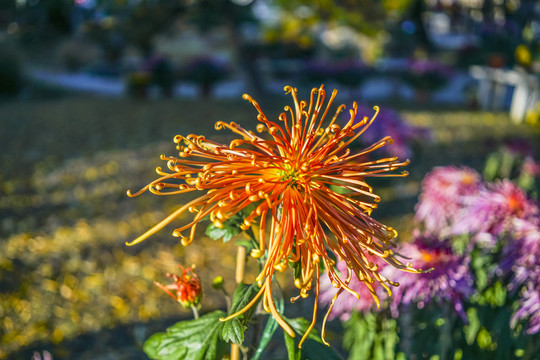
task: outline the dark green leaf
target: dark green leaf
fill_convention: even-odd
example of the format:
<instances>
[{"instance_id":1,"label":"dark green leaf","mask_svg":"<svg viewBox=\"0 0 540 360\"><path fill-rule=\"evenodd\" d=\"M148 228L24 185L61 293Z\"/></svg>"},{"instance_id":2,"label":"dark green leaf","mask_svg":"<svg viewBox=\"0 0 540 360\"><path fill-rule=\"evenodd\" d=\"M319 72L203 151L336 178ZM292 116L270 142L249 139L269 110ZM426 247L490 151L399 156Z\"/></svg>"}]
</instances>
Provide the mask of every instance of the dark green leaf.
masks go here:
<instances>
[{"instance_id":1,"label":"dark green leaf","mask_svg":"<svg viewBox=\"0 0 540 360\"><path fill-rule=\"evenodd\" d=\"M222 239L224 243L232 239L236 235L242 232L240 226L243 221L243 217L237 214L232 217L224 222L223 223L223 228L217 227L213 224L210 224L207 228L205 234L214 240Z\"/></svg>"},{"instance_id":2,"label":"dark green leaf","mask_svg":"<svg viewBox=\"0 0 540 360\"><path fill-rule=\"evenodd\" d=\"M279 325L273 316L269 316L268 320L262 333L260 338L259 345L256 350L251 360L258 360L262 354L264 350L270 341L273 335L279 326ZM284 302L283 297L279 297L276 299L274 299L276 303L276 307L279 313L282 314L284 309Z\"/></svg>"},{"instance_id":3,"label":"dark green leaf","mask_svg":"<svg viewBox=\"0 0 540 360\"><path fill-rule=\"evenodd\" d=\"M271 316L269 316L264 329L262 333L260 338L259 345L256 350L251 360L259 360L264 350L272 338L279 325L275 319Z\"/></svg>"},{"instance_id":4,"label":"dark green leaf","mask_svg":"<svg viewBox=\"0 0 540 360\"><path fill-rule=\"evenodd\" d=\"M310 325L310 321L304 318L294 318L290 319L288 318L284 318L286 321L293 329L296 333L303 336ZM312 329L309 335L308 334L308 338L324 345L318 331L316 329Z\"/></svg>"},{"instance_id":5,"label":"dark green leaf","mask_svg":"<svg viewBox=\"0 0 540 360\"><path fill-rule=\"evenodd\" d=\"M183 359L208 360L221 359L225 351L225 344L220 338L220 334L224 323L218 320L226 315L223 311L215 311L194 320L182 321L168 328L166 333L157 333L153 335L144 343L143 350L151 359L164 360L179 360Z\"/></svg>"},{"instance_id":6,"label":"dark green leaf","mask_svg":"<svg viewBox=\"0 0 540 360\"><path fill-rule=\"evenodd\" d=\"M324 344L317 329L312 329L302 347L301 352L301 359L323 359L338 360L342 357L330 347ZM298 318L290 319L284 317L284 319L293 329L299 336L303 337L311 322L304 318Z\"/></svg>"},{"instance_id":7,"label":"dark green leaf","mask_svg":"<svg viewBox=\"0 0 540 360\"><path fill-rule=\"evenodd\" d=\"M294 275L293 275L295 279L303 277L302 276L302 267L300 263L301 262L295 262L289 261L289 267L291 267L293 269L294 273Z\"/></svg>"},{"instance_id":8,"label":"dark green leaf","mask_svg":"<svg viewBox=\"0 0 540 360\"><path fill-rule=\"evenodd\" d=\"M301 349L300 349L296 346L294 338L291 337L288 333L284 331L284 338L287 351L288 355L288 360L300 360L301 358Z\"/></svg>"},{"instance_id":9,"label":"dark green leaf","mask_svg":"<svg viewBox=\"0 0 540 360\"><path fill-rule=\"evenodd\" d=\"M249 310L238 316L225 322L222 331L222 336L223 340L238 344L242 344L244 340L244 334L247 329L247 326L252 316L256 306L254 304ZM250 284L252 285L240 283L234 293L231 307L230 314L236 313L245 307L253 298L259 292L260 288L257 283Z\"/></svg>"}]
</instances>

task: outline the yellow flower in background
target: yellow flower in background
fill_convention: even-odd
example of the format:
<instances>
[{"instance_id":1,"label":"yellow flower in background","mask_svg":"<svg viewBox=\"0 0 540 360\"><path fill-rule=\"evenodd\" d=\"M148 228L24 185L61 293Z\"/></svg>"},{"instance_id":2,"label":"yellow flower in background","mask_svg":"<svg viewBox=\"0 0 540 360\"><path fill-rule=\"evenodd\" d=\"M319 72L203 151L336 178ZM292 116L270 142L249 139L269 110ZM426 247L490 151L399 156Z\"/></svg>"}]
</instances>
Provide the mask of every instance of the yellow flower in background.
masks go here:
<instances>
[{"instance_id":1,"label":"yellow flower in background","mask_svg":"<svg viewBox=\"0 0 540 360\"><path fill-rule=\"evenodd\" d=\"M390 287L397 285L380 274L377 263L385 262L399 269L416 272L395 258L392 250L393 240L398 234L395 230L376 221L369 216L380 200L365 181L367 177L406 176L406 172L388 173L408 164L394 157L366 161L366 154L393 142L389 136L358 152L352 153L348 146L366 130L375 119L378 107L373 118L364 117L357 122L357 103L353 104L348 122L342 127L335 122L345 106L341 104L328 124L324 124L338 91L333 91L325 106L326 90L322 87L312 89L309 102L298 100L296 88L286 86L285 91L293 96L294 107L287 106L279 118L279 123L268 120L258 104L248 95L242 96L258 110L258 133L267 133L265 138L234 123L216 122L216 130L227 128L242 137L227 144L220 144L197 135L175 136L179 157L161 156L167 162L168 172L156 169L160 177L132 196L136 196L147 190L155 194L173 195L195 191L202 192L201 196L187 203L128 245L137 244L158 231L186 211L194 213L193 220L173 232L185 246L193 241L197 224L208 216L216 227L222 227L224 222L249 207L242 224L244 231L254 226L259 247L251 252L251 257L263 259L264 265L256 279L261 290L245 308L223 320L227 320L243 313L262 298L264 308L270 312L287 333L294 337L294 332L277 311L272 294L272 280L275 271L284 271L289 267L296 268L294 284L299 290L299 296L290 300L307 297L315 286L315 304L312 323L299 345L315 325L321 267L324 268L333 285L340 290L336 297L345 290L359 298L359 294L348 287L353 275L366 285L378 303L374 285L379 283L391 294ZM340 274L335 268L335 258L347 262L347 274ZM190 231L184 238L183 231Z\"/></svg>"},{"instance_id":2,"label":"yellow flower in background","mask_svg":"<svg viewBox=\"0 0 540 360\"><path fill-rule=\"evenodd\" d=\"M515 52L515 57L518 63L523 66L527 67L531 66L532 62L532 54L528 46L523 44L521 44L516 47Z\"/></svg>"}]
</instances>

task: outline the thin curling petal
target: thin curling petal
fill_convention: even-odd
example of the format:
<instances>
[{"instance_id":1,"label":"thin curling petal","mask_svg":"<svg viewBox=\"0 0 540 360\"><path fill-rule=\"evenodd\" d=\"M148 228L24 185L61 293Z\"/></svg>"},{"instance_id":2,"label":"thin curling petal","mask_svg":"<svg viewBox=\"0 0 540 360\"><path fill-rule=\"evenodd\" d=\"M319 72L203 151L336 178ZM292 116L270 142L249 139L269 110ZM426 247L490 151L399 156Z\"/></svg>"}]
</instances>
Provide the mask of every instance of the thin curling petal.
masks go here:
<instances>
[{"instance_id":1,"label":"thin curling petal","mask_svg":"<svg viewBox=\"0 0 540 360\"><path fill-rule=\"evenodd\" d=\"M371 214L381 199L368 184L369 177L406 176L405 172L396 171L408 164L392 156L368 161L365 156L393 142L386 136L357 153L348 148L376 119L379 109L374 107L374 114L360 115L361 121L354 123L359 111L356 103L348 113L349 120L343 127L337 120L345 106L341 105L331 114L337 90L327 96L323 85L310 91L309 101L301 100L296 88L287 85L284 91L292 96L293 106L287 106L275 122L268 120L259 104L247 94L242 97L255 107L259 124L256 128L260 136L234 123L217 122L215 128L229 130L240 137L227 144L221 144L197 135L175 136L179 157L162 156L169 172L159 169L159 178L132 196L136 196L147 190L157 195L173 195L195 191L203 194L181 207L147 232L128 244L133 245L142 241L172 222L187 210L194 214L193 219L177 229L175 236L181 236L180 231L191 229L189 237L182 240L182 244L187 245L193 240L195 226L207 217L218 227L237 214L242 214L241 229L246 230L256 224L259 228L254 233L259 235L258 246L250 255L263 263L256 279L261 288L254 298L241 310L221 320L226 321L245 312L260 300L284 330L293 337L294 332L277 311L272 292L275 271L285 271L289 265L295 269L294 285L299 289L299 294L292 300L309 297L313 289L315 293L314 315L308 331L302 338L300 346L315 325L319 290L320 264L324 265L329 279L338 290L336 297L345 292L358 299L361 295L350 286L352 277L364 283L375 303L379 302L377 295L381 289L391 294L390 287L398 285L381 275L379 262L403 271L418 272L397 259L392 250L397 231L372 219ZM335 269L336 257L348 267L345 279Z\"/></svg>"},{"instance_id":2,"label":"thin curling petal","mask_svg":"<svg viewBox=\"0 0 540 360\"><path fill-rule=\"evenodd\" d=\"M207 198L204 196L194 200L186 204L178 209L146 232L134 240L130 242L126 242L126 245L131 246L135 245L143 241L158 232L175 219L187 209L196 204L201 202L203 198Z\"/></svg>"}]
</instances>

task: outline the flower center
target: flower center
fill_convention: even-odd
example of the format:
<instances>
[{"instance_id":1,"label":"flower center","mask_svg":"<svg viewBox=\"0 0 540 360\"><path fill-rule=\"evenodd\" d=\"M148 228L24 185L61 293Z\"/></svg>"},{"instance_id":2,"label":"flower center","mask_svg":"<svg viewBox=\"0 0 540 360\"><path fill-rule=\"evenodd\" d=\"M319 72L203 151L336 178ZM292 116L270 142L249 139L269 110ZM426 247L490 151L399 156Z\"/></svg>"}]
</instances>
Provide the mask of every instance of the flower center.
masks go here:
<instances>
[{"instance_id":1,"label":"flower center","mask_svg":"<svg viewBox=\"0 0 540 360\"><path fill-rule=\"evenodd\" d=\"M461 181L463 185L471 185L475 183L476 182L476 178L473 174L469 174L465 173L467 174L463 174Z\"/></svg>"},{"instance_id":2,"label":"flower center","mask_svg":"<svg viewBox=\"0 0 540 360\"><path fill-rule=\"evenodd\" d=\"M431 264L439 262L442 256L441 252L437 251L420 250L420 256L423 261L427 264Z\"/></svg>"},{"instance_id":3,"label":"flower center","mask_svg":"<svg viewBox=\"0 0 540 360\"><path fill-rule=\"evenodd\" d=\"M510 209L510 211L517 214L521 212L524 206L523 207L523 202L521 198L516 194L512 194L507 198L507 202L508 206Z\"/></svg>"},{"instance_id":4,"label":"flower center","mask_svg":"<svg viewBox=\"0 0 540 360\"><path fill-rule=\"evenodd\" d=\"M307 181L307 176L306 171L296 165L292 165L287 163L288 164L284 164L284 169L279 170L278 174L280 181L288 183L289 186L295 186L300 185L299 183L305 184Z\"/></svg>"}]
</instances>

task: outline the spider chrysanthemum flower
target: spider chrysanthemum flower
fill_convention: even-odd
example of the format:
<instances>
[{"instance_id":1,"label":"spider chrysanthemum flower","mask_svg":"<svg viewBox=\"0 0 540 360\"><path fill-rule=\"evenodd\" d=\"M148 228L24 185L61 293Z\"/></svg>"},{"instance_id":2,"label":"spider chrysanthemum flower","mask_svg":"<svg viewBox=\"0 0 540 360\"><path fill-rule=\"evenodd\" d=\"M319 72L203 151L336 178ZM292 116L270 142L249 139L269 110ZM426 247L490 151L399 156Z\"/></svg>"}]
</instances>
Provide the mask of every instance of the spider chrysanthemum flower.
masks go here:
<instances>
[{"instance_id":1,"label":"spider chrysanthemum flower","mask_svg":"<svg viewBox=\"0 0 540 360\"><path fill-rule=\"evenodd\" d=\"M365 155L392 142L389 136L354 154L347 147L370 126L377 114L357 120L357 104L353 104L348 122L342 127L335 121L345 106L341 105L327 125L323 124L338 91L333 91L325 106L326 92L323 87L312 89L309 102L298 100L296 89L286 85L285 91L293 96L294 107L287 106L279 118L279 123L268 120L258 104L247 94L242 97L257 108L260 136L234 123L216 122L216 130L226 128L242 137L227 144L221 144L196 135L174 137L180 157L163 156L170 172L157 168L160 177L132 196L136 196L146 190L156 194L179 194L195 191L203 194L182 206L154 227L127 245L137 244L158 231L186 211L195 213L192 221L174 231L173 235L181 238L181 244L186 245L192 242L197 224L208 216L215 226L221 227L226 220L250 207L250 212L244 215L242 227L246 230L254 225L258 239L258 248L250 252L253 258L262 258L264 265L256 280L262 289L245 308L223 320L238 316L256 303L262 296L263 306L293 338L294 332L277 311L272 294L272 280L275 271L284 271L290 266L296 269L294 283L299 290L299 297L306 298L315 284L315 305L312 323L300 345L315 324L321 268L325 268L332 284L340 289L335 297L345 290L360 298L348 285L353 275L367 285L377 302L374 285L381 284L390 294L390 286L397 285L380 274L379 268L372 259L376 257L397 268L417 272L395 258L392 249L397 232L371 218L370 214L380 200L365 181L366 177L406 176L407 172L389 173L407 164L394 157L365 161ZM346 274L340 275L335 269L335 257L347 264ZM184 238L182 233L189 229L190 235Z\"/></svg>"}]
</instances>

